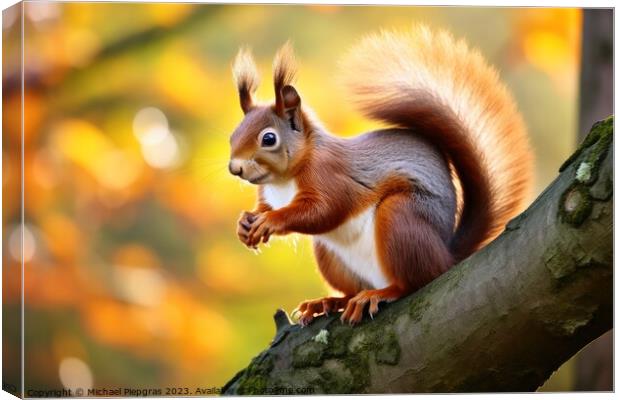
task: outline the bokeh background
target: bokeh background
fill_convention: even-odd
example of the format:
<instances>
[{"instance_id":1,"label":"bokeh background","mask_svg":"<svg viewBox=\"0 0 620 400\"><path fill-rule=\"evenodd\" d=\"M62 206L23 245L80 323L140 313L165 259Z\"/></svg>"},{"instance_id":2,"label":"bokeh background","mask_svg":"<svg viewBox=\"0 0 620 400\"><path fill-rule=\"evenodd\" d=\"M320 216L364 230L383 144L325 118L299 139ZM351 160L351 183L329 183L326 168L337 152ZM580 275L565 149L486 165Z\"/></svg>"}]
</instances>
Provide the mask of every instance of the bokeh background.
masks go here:
<instances>
[{"instance_id":1,"label":"bokeh background","mask_svg":"<svg viewBox=\"0 0 620 400\"><path fill-rule=\"evenodd\" d=\"M536 195L555 178L559 164L570 154L577 140L579 71L582 12L578 9L336 6L262 6L185 4L57 3L37 2L24 4L25 118L24 136L25 224L24 232L25 360L25 389L76 387L220 387L267 345L275 332L271 316L278 307L290 311L303 299L322 296L327 290L315 269L309 240L301 236L275 240L257 255L236 240L235 225L240 211L253 208L256 190L227 174L228 136L242 117L230 72L230 63L240 45L251 45L264 76L258 97L271 98L271 59L276 49L289 38L294 42L300 66L297 86L306 104L311 105L330 130L345 137L377 126L354 112L338 82L338 58L360 35L384 27L405 28L415 21L447 29L481 50L513 92L528 125L536 155ZM9 60L19 42L5 42L3 111L5 115L3 141L4 307L6 319L19 313L20 210L19 205L20 94L18 60ZM552 377L545 390L572 390L573 380L572 361ZM3 36L19 37L20 13L14 9L3 12ZM19 335L4 335L4 357L19 356ZM5 375L10 376L12 368L5 363Z\"/></svg>"}]
</instances>

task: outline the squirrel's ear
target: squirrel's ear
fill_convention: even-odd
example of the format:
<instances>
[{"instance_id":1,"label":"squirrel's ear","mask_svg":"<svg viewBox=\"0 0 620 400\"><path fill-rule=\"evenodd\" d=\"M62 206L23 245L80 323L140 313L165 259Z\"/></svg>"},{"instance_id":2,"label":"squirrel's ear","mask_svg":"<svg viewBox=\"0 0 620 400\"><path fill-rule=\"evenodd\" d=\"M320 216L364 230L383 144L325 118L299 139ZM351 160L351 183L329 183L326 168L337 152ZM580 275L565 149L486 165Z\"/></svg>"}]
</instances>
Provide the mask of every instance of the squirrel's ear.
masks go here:
<instances>
[{"instance_id":1,"label":"squirrel's ear","mask_svg":"<svg viewBox=\"0 0 620 400\"><path fill-rule=\"evenodd\" d=\"M300 96L294 87L290 85L287 85L282 88L281 93L282 94L284 110L288 111L292 109L300 107L301 101Z\"/></svg>"},{"instance_id":2,"label":"squirrel's ear","mask_svg":"<svg viewBox=\"0 0 620 400\"><path fill-rule=\"evenodd\" d=\"M283 108L283 117L287 119L289 122L291 129L298 131L302 131L302 120L303 122L301 111L301 99L298 93L294 87L290 85L287 85L282 88L281 93Z\"/></svg>"},{"instance_id":3,"label":"squirrel's ear","mask_svg":"<svg viewBox=\"0 0 620 400\"><path fill-rule=\"evenodd\" d=\"M274 76L275 104L275 111L281 118L285 118L284 92L284 88L289 85L290 85L294 78L296 72L296 68L293 50L291 43L288 40L277 52L273 62Z\"/></svg>"},{"instance_id":4,"label":"squirrel's ear","mask_svg":"<svg viewBox=\"0 0 620 400\"><path fill-rule=\"evenodd\" d=\"M238 53L233 63L233 76L238 90L240 103L242 110L246 115L254 106L253 96L258 86L260 78L254 61L250 51L248 48L241 48Z\"/></svg>"}]
</instances>

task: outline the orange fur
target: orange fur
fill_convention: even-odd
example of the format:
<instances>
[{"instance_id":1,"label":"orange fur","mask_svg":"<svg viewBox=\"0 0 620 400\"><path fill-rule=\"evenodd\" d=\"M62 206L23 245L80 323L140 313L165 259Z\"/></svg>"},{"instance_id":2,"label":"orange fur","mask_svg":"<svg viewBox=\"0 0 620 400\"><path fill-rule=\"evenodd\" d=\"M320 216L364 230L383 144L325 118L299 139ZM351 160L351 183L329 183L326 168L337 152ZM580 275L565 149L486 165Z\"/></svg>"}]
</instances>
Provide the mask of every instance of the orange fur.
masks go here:
<instances>
[{"instance_id":1,"label":"orange fur","mask_svg":"<svg viewBox=\"0 0 620 400\"><path fill-rule=\"evenodd\" d=\"M422 287L447 270L453 263L453 259L447 246L436 231L434 226L420 212L413 197L406 192L392 195L384 199L377 207L375 229L376 240L381 266L391 282L405 293L409 293Z\"/></svg>"},{"instance_id":2,"label":"orange fur","mask_svg":"<svg viewBox=\"0 0 620 400\"><path fill-rule=\"evenodd\" d=\"M302 171L294 177L300 189L291 205L268 213L270 219L273 224L281 228L277 229L278 233L296 232L314 235L328 232L338 226L347 219L364 209L364 205L369 203L361 201L362 197L343 177L333 173L332 166L322 164L320 169L308 167L316 164L306 161Z\"/></svg>"},{"instance_id":3,"label":"orange fur","mask_svg":"<svg viewBox=\"0 0 620 400\"><path fill-rule=\"evenodd\" d=\"M252 155L256 147L256 134L264 127L269 125L272 121L272 113L269 107L252 106L252 109L247 112L245 117L238 130L231 136L230 140L231 150L232 148L231 156L236 157Z\"/></svg>"},{"instance_id":4,"label":"orange fur","mask_svg":"<svg viewBox=\"0 0 620 400\"><path fill-rule=\"evenodd\" d=\"M351 90L353 99L362 111L372 118L380 119L397 126L413 129L438 144L448 155L455 168L462 186L464 207L453 242L453 251L457 259L462 259L497 236L509 220L523 209L532 185L532 156L523 121L510 94L499 80L497 72L487 64L478 52L470 49L463 41L456 41L445 31L433 32L425 26L414 26L411 30L404 32L383 32L367 37L351 50L342 64L345 71L345 82Z\"/></svg>"},{"instance_id":5,"label":"orange fur","mask_svg":"<svg viewBox=\"0 0 620 400\"><path fill-rule=\"evenodd\" d=\"M425 139L414 143L427 151L428 161L435 160L431 175L405 175L396 168L369 185L359 175L372 170L373 165L354 164L357 153L347 152L346 142L331 137L312 116L291 84L295 74L294 58L289 42L281 48L274 60L275 101L272 105L255 106L251 97L257 83L257 74L248 53L240 53L234 67L242 104L246 116L231 138L231 157L244 159L247 167L267 173L273 184L294 181L295 192L288 205L269 207L261 187L255 211L243 213L236 233L250 248L267 241L272 234L283 235L292 232L314 235L330 234L350 221L374 221L372 260L376 258L382 275L378 278L365 270L350 268L350 247L346 247L343 259L336 254L342 247L329 248L315 241L315 256L321 273L330 286L344 294L344 298L325 298L303 302L299 307L303 323L308 323L315 315L344 307L343 319L353 323L360 321L366 305L372 317L381 301L392 301L422 287L495 237L511 217L521 210L532 182L532 158L523 122L510 95L499 80L496 72L474 51L444 32L433 32L419 25L408 32L386 32L366 38L348 54L344 64L354 100L365 114ZM261 149L260 136L265 128L286 134L291 148ZM443 174L447 176L441 185L451 195L439 195L415 179L437 180ZM456 195L456 210L452 205L451 189ZM452 216L458 221L452 233ZM367 238L357 226L356 235ZM363 259L357 263L368 268ZM246 176L251 182L262 182Z\"/></svg>"}]
</instances>

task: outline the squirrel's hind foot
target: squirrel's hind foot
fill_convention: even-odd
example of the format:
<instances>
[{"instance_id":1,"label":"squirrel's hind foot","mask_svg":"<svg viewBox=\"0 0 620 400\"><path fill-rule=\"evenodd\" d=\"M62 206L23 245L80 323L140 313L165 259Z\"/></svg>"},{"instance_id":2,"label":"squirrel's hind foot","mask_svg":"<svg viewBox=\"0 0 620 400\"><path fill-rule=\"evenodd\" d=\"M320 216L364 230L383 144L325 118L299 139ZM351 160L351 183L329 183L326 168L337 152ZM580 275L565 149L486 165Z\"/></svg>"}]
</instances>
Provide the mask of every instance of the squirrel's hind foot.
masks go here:
<instances>
[{"instance_id":1,"label":"squirrel's hind foot","mask_svg":"<svg viewBox=\"0 0 620 400\"><path fill-rule=\"evenodd\" d=\"M327 297L311 300L304 301L294 310L292 314L300 314L298 321L301 326L306 326L312 322L315 317L322 315L329 315L330 312L336 312L344 309L347 303L352 296L346 296L344 297Z\"/></svg>"},{"instance_id":2,"label":"squirrel's hind foot","mask_svg":"<svg viewBox=\"0 0 620 400\"><path fill-rule=\"evenodd\" d=\"M398 299L405 295L405 291L394 285L391 285L385 288L376 290L363 290L349 300L341 317L341 321L354 325L362 321L363 313L368 304L368 312L371 318L379 311L379 303L383 301L390 302Z\"/></svg>"}]
</instances>

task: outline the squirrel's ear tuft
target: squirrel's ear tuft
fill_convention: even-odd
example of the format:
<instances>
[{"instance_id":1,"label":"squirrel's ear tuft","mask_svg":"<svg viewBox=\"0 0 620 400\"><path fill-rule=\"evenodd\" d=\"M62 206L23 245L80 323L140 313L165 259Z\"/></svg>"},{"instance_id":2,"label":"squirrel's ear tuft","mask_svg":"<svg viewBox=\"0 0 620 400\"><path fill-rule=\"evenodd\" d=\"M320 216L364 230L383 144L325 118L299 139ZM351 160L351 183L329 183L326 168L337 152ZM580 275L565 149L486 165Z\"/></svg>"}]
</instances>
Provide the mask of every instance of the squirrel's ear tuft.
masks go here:
<instances>
[{"instance_id":1,"label":"squirrel's ear tuft","mask_svg":"<svg viewBox=\"0 0 620 400\"><path fill-rule=\"evenodd\" d=\"M246 115L254 106L253 96L258 86L260 80L256 65L253 59L251 52L248 48L241 48L237 54L233 63L232 72L233 70L233 77L238 90L241 108Z\"/></svg>"},{"instance_id":2,"label":"squirrel's ear tuft","mask_svg":"<svg viewBox=\"0 0 620 400\"><path fill-rule=\"evenodd\" d=\"M273 65L274 73L275 105L275 112L281 117L285 116L285 111L283 88L291 84L294 79L296 72L296 67L294 54L292 45L290 41L287 41L278 51L275 56Z\"/></svg>"}]
</instances>

